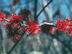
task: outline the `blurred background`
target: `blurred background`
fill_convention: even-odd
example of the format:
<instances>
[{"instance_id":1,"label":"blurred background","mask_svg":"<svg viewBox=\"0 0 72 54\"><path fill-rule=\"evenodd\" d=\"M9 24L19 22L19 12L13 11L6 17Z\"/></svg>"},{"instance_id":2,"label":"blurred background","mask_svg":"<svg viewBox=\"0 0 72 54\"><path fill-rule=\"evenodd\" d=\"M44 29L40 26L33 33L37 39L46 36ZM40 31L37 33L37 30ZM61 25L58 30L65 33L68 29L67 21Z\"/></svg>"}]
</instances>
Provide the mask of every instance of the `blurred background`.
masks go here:
<instances>
[{"instance_id":1,"label":"blurred background","mask_svg":"<svg viewBox=\"0 0 72 54\"><path fill-rule=\"evenodd\" d=\"M36 35L31 35L25 34L23 38L22 39L15 48L12 52L11 54L72 54L72 37L67 35L66 33L61 32L57 30L53 33L55 34L48 34L41 31ZM50 0L0 0L0 11L4 12L5 14L10 15L10 13L13 13L18 14L21 10L25 9L29 10L31 14L31 18L35 18L42 9ZM72 18L72 0L53 0L45 9L39 16L37 19L38 20L38 24L40 24L44 21L47 21L55 23L58 18L66 19L68 16ZM14 44L14 42L9 38L8 38L4 27L0 25L2 29L2 32L3 38L0 37L0 44L1 46L2 44L3 48L0 46L0 54L6 54L11 48Z\"/></svg>"}]
</instances>

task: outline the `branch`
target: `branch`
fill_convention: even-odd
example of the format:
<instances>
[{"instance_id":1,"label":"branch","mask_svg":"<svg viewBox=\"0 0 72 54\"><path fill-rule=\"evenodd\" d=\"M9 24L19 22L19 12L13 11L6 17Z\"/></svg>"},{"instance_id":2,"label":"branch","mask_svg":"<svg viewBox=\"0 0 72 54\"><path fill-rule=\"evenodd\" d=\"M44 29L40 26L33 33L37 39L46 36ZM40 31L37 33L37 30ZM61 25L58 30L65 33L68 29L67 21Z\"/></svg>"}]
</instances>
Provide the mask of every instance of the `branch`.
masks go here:
<instances>
[{"instance_id":1,"label":"branch","mask_svg":"<svg viewBox=\"0 0 72 54\"><path fill-rule=\"evenodd\" d=\"M43 8L36 17L37 19L39 16L44 10L53 0L51 0L51 1L47 3L47 5L43 7Z\"/></svg>"},{"instance_id":2,"label":"branch","mask_svg":"<svg viewBox=\"0 0 72 54\"><path fill-rule=\"evenodd\" d=\"M22 36L19 41L16 42L11 49L7 54L10 54L17 45L19 42L23 37L25 33L24 31L21 36Z\"/></svg>"},{"instance_id":3,"label":"branch","mask_svg":"<svg viewBox=\"0 0 72 54\"><path fill-rule=\"evenodd\" d=\"M0 32L1 38L0 36L1 40L1 50L2 48L1 52L3 52L3 37L1 27L1 23L0 25Z\"/></svg>"},{"instance_id":4,"label":"branch","mask_svg":"<svg viewBox=\"0 0 72 54\"><path fill-rule=\"evenodd\" d=\"M55 24L51 23L44 22L44 23L37 25L40 26L41 26L45 24L48 25L53 25Z\"/></svg>"},{"instance_id":5,"label":"branch","mask_svg":"<svg viewBox=\"0 0 72 54\"><path fill-rule=\"evenodd\" d=\"M61 43L67 48L68 48L71 53L72 51L72 50L70 46L69 46L64 42L63 42L57 37L53 34L51 34L51 38L52 37L56 39Z\"/></svg>"},{"instance_id":6,"label":"branch","mask_svg":"<svg viewBox=\"0 0 72 54\"><path fill-rule=\"evenodd\" d=\"M22 36L20 40L15 43L11 49L7 54L10 54L19 42L22 38L24 36L25 32L20 36ZM42 12L53 0L52 0L48 3L46 4L48 5L44 6L44 7L36 17L36 18L39 17L39 16Z\"/></svg>"},{"instance_id":7,"label":"branch","mask_svg":"<svg viewBox=\"0 0 72 54\"><path fill-rule=\"evenodd\" d=\"M72 17L72 14L71 16L72 12L71 7L69 5L66 1L67 0L64 0L64 1L67 6L70 13L70 17Z\"/></svg>"},{"instance_id":8,"label":"branch","mask_svg":"<svg viewBox=\"0 0 72 54\"><path fill-rule=\"evenodd\" d=\"M51 17L49 12L49 8L47 7L44 11L44 13L47 19L47 21L51 21ZM46 0L42 0L42 6L44 7L47 3L47 1Z\"/></svg>"},{"instance_id":9,"label":"branch","mask_svg":"<svg viewBox=\"0 0 72 54\"><path fill-rule=\"evenodd\" d=\"M34 17L36 17L37 11L37 0L33 1L35 2L34 13ZM37 20L37 18L34 19Z\"/></svg>"}]
</instances>

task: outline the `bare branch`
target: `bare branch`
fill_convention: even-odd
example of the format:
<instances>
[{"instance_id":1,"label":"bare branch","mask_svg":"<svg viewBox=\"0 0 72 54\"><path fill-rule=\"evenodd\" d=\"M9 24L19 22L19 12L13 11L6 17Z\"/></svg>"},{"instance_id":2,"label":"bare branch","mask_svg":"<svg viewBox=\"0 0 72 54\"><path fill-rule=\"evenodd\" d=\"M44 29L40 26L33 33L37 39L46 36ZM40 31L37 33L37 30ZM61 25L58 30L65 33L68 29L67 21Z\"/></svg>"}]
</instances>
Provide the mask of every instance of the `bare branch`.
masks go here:
<instances>
[{"instance_id":1,"label":"bare branch","mask_svg":"<svg viewBox=\"0 0 72 54\"><path fill-rule=\"evenodd\" d=\"M44 10L53 0L51 0L51 1L47 3L47 5L43 7L43 8L36 17L37 19L39 16Z\"/></svg>"}]
</instances>

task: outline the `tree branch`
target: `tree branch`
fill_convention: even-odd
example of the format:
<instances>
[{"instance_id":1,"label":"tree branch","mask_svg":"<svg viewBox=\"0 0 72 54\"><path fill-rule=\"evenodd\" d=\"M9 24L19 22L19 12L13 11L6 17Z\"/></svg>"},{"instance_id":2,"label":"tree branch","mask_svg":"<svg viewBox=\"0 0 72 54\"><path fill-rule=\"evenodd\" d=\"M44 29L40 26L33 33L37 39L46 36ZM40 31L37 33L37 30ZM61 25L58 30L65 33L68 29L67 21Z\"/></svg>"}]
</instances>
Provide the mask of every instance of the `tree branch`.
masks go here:
<instances>
[{"instance_id":1,"label":"tree branch","mask_svg":"<svg viewBox=\"0 0 72 54\"><path fill-rule=\"evenodd\" d=\"M21 36L22 36L19 41L16 42L11 49L7 54L10 54L17 45L19 42L23 37L25 33L24 31Z\"/></svg>"},{"instance_id":2,"label":"tree branch","mask_svg":"<svg viewBox=\"0 0 72 54\"><path fill-rule=\"evenodd\" d=\"M37 13L37 0L35 0L35 4L34 11L34 16L35 20L37 20L37 18L35 18Z\"/></svg>"},{"instance_id":3,"label":"tree branch","mask_svg":"<svg viewBox=\"0 0 72 54\"><path fill-rule=\"evenodd\" d=\"M25 32L20 36L22 36L20 40L15 43L11 49L7 54L10 54L19 42L22 38L24 36ZM36 18L39 17L39 16L42 12L53 0L52 0L48 3L46 4L48 5L44 6L44 7L36 17Z\"/></svg>"},{"instance_id":4,"label":"tree branch","mask_svg":"<svg viewBox=\"0 0 72 54\"><path fill-rule=\"evenodd\" d=\"M53 0L51 0L51 1L47 3L47 5L43 7L43 8L36 17L37 19L39 16L44 10Z\"/></svg>"},{"instance_id":5,"label":"tree branch","mask_svg":"<svg viewBox=\"0 0 72 54\"><path fill-rule=\"evenodd\" d=\"M53 34L51 34L51 37L55 38L57 40L61 43L67 48L68 48L71 53L72 51L72 50L70 46L69 46L64 42L63 42L57 37Z\"/></svg>"}]
</instances>

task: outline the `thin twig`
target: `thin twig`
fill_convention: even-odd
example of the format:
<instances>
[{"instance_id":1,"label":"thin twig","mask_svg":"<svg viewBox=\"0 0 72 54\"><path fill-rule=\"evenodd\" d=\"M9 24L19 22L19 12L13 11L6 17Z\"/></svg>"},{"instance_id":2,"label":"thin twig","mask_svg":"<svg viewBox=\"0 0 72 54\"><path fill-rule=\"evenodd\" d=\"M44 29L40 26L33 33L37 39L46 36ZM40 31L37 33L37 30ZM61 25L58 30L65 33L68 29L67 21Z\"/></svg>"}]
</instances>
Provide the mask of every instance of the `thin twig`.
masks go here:
<instances>
[{"instance_id":1,"label":"thin twig","mask_svg":"<svg viewBox=\"0 0 72 54\"><path fill-rule=\"evenodd\" d=\"M51 0L51 1L47 3L47 5L43 7L43 8L36 17L37 19L39 16L44 10L53 0Z\"/></svg>"}]
</instances>

